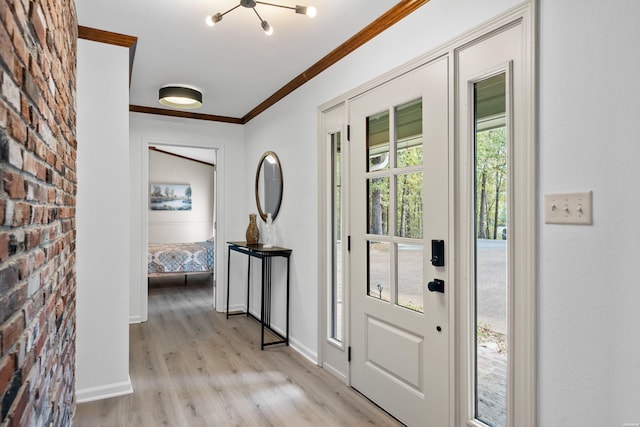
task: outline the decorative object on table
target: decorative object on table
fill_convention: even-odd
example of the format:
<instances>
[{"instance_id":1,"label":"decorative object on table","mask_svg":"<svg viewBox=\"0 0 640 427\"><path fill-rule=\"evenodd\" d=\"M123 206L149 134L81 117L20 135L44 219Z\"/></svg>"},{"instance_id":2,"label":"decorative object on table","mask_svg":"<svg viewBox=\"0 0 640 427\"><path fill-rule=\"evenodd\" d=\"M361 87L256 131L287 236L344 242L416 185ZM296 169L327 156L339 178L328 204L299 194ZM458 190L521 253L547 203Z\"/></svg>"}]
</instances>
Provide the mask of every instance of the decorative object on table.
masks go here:
<instances>
[{"instance_id":1,"label":"decorative object on table","mask_svg":"<svg viewBox=\"0 0 640 427\"><path fill-rule=\"evenodd\" d=\"M257 244L259 239L259 230L256 221L256 214L249 214L249 224L246 231L246 240L247 244Z\"/></svg>"},{"instance_id":2,"label":"decorative object on table","mask_svg":"<svg viewBox=\"0 0 640 427\"><path fill-rule=\"evenodd\" d=\"M177 211L190 211L192 208L192 190L190 184L178 184L152 183L150 185L150 210Z\"/></svg>"},{"instance_id":3,"label":"decorative object on table","mask_svg":"<svg viewBox=\"0 0 640 427\"><path fill-rule=\"evenodd\" d=\"M268 151L263 154L258 163L255 182L255 191L256 203L259 215L265 222L267 219L267 213L271 213L272 219L275 220L280 209L283 192L283 176L280 162L276 154L272 151Z\"/></svg>"},{"instance_id":4,"label":"decorative object on table","mask_svg":"<svg viewBox=\"0 0 640 427\"><path fill-rule=\"evenodd\" d=\"M264 247L269 248L276 246L275 231L272 218L271 217L271 213L267 213L267 218L265 228L265 232Z\"/></svg>"}]
</instances>

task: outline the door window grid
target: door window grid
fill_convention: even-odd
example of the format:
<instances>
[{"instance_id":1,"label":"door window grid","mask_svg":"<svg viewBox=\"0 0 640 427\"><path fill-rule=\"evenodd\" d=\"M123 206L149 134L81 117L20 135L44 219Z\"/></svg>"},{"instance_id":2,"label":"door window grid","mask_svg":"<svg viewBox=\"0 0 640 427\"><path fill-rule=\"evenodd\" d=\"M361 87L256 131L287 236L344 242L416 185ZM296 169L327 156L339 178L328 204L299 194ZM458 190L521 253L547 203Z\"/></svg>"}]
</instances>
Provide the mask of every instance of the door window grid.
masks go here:
<instances>
[{"instance_id":1,"label":"door window grid","mask_svg":"<svg viewBox=\"0 0 640 427\"><path fill-rule=\"evenodd\" d=\"M367 229L368 233L367 258L368 268L367 295L419 312L423 312L424 299L423 274L423 209L422 126L422 99L420 98L367 117L367 205ZM381 258L381 253L387 254Z\"/></svg>"}]
</instances>

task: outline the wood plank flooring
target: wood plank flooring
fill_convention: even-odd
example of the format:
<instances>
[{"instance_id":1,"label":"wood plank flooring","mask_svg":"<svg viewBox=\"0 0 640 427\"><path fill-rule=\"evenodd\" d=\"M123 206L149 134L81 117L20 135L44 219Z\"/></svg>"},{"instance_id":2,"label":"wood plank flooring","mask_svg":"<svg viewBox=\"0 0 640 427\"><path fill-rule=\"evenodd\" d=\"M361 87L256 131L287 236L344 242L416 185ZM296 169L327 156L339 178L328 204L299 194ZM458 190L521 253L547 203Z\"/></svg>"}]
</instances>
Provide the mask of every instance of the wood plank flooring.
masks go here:
<instances>
[{"instance_id":1,"label":"wood plank flooring","mask_svg":"<svg viewBox=\"0 0 640 427\"><path fill-rule=\"evenodd\" d=\"M276 346L260 351L260 328L256 322L243 316L227 319L212 309L212 288L209 276L192 276L185 287L183 277L169 279L161 278L152 280L149 295L149 319L146 323L130 325L130 372L134 394L77 405L74 426L335 426L397 426L401 424L354 390L344 385L329 373L313 364L288 347Z\"/></svg>"}]
</instances>

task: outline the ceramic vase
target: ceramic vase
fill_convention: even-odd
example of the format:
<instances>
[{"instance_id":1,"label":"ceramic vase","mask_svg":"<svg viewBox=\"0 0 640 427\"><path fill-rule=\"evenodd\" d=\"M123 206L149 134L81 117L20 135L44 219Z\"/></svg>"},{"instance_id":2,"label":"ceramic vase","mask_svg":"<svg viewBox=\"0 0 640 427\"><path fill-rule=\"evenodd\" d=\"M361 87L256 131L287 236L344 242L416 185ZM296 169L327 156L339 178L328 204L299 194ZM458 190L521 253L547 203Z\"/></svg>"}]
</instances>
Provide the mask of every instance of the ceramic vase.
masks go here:
<instances>
[{"instance_id":1,"label":"ceramic vase","mask_svg":"<svg viewBox=\"0 0 640 427\"><path fill-rule=\"evenodd\" d=\"M249 214L249 224L246 231L246 240L247 244L257 244L259 239L259 230L256 221L256 214Z\"/></svg>"}]
</instances>

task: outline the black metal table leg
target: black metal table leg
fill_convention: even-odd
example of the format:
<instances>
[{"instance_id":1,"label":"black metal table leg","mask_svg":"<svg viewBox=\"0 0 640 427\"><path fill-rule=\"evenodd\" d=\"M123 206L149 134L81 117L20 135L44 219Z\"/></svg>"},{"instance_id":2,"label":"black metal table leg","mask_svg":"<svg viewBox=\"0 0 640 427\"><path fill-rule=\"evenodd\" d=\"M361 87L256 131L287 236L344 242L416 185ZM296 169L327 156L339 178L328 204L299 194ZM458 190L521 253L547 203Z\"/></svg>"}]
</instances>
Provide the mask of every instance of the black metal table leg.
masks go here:
<instances>
[{"instance_id":1,"label":"black metal table leg","mask_svg":"<svg viewBox=\"0 0 640 427\"><path fill-rule=\"evenodd\" d=\"M228 242L229 246L227 284L227 318L232 315L243 314L259 322L261 326L261 351L264 347L277 344L284 344L289 345L289 319L290 301L289 297L290 285L290 255L292 250L278 247L272 248L265 248L261 244L249 245L244 242ZM284 335L271 327L272 269L272 257L281 257L286 258L287 262L286 293L286 323ZM230 301L229 297L230 281L230 254L232 250L248 255L247 276L247 289L246 312L233 313L229 313L229 309ZM258 258L261 260L261 287L260 318L250 313L251 269L251 257ZM271 333L280 338L280 340L265 342L265 329L268 329Z\"/></svg>"},{"instance_id":2,"label":"black metal table leg","mask_svg":"<svg viewBox=\"0 0 640 427\"><path fill-rule=\"evenodd\" d=\"M229 285L230 281L230 261L231 247L229 247L228 250L228 255L227 276L227 285L226 306L226 317L228 320L229 316L229 307L230 297L229 299L230 287Z\"/></svg>"}]
</instances>

